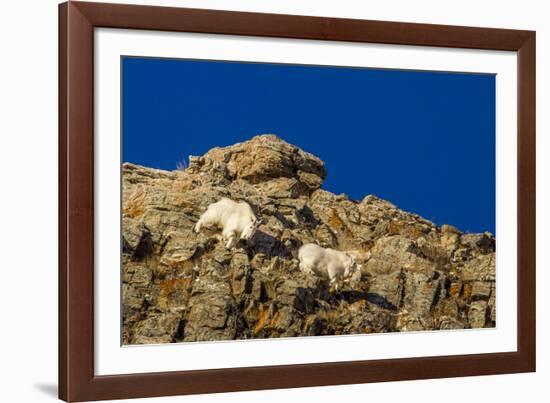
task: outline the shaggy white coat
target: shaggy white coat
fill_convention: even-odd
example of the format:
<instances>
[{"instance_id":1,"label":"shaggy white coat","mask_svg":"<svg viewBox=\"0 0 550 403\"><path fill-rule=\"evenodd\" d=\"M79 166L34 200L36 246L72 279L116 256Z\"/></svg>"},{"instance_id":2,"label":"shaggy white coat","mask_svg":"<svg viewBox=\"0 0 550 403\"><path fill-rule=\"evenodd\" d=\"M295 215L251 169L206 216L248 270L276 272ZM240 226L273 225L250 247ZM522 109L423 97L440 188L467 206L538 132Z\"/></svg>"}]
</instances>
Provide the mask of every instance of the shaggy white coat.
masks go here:
<instances>
[{"instance_id":1,"label":"shaggy white coat","mask_svg":"<svg viewBox=\"0 0 550 403\"><path fill-rule=\"evenodd\" d=\"M299 250L298 256L300 264L300 269L306 273L311 274L330 279L330 284L337 290L339 281L342 280L349 283L353 288L360 281L361 275L360 266L356 263L354 258L349 253L343 252L328 248L324 248L315 244L310 243L302 246Z\"/></svg>"},{"instance_id":2,"label":"shaggy white coat","mask_svg":"<svg viewBox=\"0 0 550 403\"><path fill-rule=\"evenodd\" d=\"M226 243L226 249L233 249L237 243L241 239L247 240L251 239L260 223L253 212L249 204L243 201L237 202L227 198L223 198L218 201L209 205L207 209L200 217L194 228L194 232L200 232L202 227L209 226L215 226L222 229L222 237Z\"/></svg>"}]
</instances>

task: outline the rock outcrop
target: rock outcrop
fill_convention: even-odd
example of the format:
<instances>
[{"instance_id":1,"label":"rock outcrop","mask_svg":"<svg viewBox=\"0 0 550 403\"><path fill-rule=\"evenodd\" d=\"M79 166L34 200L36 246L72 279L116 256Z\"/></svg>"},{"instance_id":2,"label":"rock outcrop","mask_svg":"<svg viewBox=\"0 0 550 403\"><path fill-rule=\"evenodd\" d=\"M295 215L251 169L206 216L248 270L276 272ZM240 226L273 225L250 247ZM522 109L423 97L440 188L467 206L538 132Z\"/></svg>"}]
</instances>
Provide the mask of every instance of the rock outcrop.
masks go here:
<instances>
[{"instance_id":1,"label":"rock outcrop","mask_svg":"<svg viewBox=\"0 0 550 403\"><path fill-rule=\"evenodd\" d=\"M201 157L191 157L187 170L168 172L125 163L123 167L123 344L140 344L384 332L459 329L495 326L495 239L490 233L466 234L449 225L439 227L419 216L401 210L389 202L370 195L359 201L350 200L346 195L335 195L320 188L327 171L320 159L272 135L263 135L233 146L213 149ZM224 196L248 202L263 223L250 242L241 241L235 250L226 250L214 231L193 232L194 224L209 205ZM340 250L354 251L362 267L362 282L354 289L345 286L338 291L330 290L326 281L304 274L298 269L297 250L308 241Z\"/></svg>"}]
</instances>

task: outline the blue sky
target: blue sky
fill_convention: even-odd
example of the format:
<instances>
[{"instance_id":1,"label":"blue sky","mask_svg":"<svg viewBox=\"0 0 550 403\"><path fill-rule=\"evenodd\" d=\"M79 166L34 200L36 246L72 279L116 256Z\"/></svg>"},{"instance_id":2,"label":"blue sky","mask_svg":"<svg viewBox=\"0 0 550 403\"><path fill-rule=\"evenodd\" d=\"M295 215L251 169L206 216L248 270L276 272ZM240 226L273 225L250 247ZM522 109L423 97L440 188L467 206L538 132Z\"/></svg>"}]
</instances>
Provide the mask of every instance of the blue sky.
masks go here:
<instances>
[{"instance_id":1,"label":"blue sky","mask_svg":"<svg viewBox=\"0 0 550 403\"><path fill-rule=\"evenodd\" d=\"M324 159L328 174L322 188L335 193L345 193L358 200L371 193L390 201L402 209L416 213L439 224L449 223L467 232L495 231L495 75L354 68L139 58L122 58L123 161L168 170L175 170L177 162L191 155L202 155L212 147L229 145L246 140L258 134L272 133Z\"/></svg>"}]
</instances>

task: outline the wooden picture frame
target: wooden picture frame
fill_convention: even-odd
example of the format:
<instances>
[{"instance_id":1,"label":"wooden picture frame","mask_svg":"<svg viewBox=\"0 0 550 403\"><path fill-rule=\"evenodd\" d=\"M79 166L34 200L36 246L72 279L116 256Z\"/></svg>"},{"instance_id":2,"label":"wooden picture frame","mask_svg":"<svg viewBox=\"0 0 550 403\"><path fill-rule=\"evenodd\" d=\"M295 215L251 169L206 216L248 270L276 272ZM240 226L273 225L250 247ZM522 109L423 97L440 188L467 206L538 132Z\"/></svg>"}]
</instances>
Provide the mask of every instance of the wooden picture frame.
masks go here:
<instances>
[{"instance_id":1,"label":"wooden picture frame","mask_svg":"<svg viewBox=\"0 0 550 403\"><path fill-rule=\"evenodd\" d=\"M535 371L535 107L535 32L526 31L282 15L143 6L70 2L59 5L59 398L68 401L99 400L329 385L528 372ZM94 376L94 133L94 30L98 27L274 37L476 49L516 51L518 60L518 125L517 130L518 172L518 267L517 352L327 363L103 376Z\"/></svg>"}]
</instances>

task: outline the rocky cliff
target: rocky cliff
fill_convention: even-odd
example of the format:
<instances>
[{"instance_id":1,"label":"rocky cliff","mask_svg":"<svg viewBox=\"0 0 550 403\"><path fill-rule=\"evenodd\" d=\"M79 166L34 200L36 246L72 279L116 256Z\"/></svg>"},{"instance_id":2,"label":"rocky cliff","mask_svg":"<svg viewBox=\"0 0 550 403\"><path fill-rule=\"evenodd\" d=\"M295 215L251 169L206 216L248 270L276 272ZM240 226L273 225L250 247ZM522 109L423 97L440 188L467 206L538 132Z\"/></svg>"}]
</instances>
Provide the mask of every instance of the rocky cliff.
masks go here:
<instances>
[{"instance_id":1,"label":"rocky cliff","mask_svg":"<svg viewBox=\"0 0 550 403\"><path fill-rule=\"evenodd\" d=\"M370 195L358 202L320 189L327 171L322 160L272 135L261 135L246 142L223 148L214 148L202 157L192 157L186 171L163 171L125 163L123 167L123 344L139 344L384 332L495 327L495 240L490 233L465 234L450 225L439 227L417 215L403 211L389 202ZM227 251L215 231L193 232L194 224L209 205L224 196L248 202L263 223L250 242L241 242L235 250ZM354 289L345 286L338 291L330 290L324 280L300 272L296 257L300 244L314 242L326 247L355 252L362 267L362 282Z\"/></svg>"}]
</instances>

